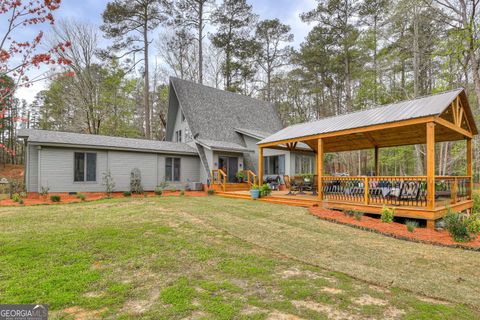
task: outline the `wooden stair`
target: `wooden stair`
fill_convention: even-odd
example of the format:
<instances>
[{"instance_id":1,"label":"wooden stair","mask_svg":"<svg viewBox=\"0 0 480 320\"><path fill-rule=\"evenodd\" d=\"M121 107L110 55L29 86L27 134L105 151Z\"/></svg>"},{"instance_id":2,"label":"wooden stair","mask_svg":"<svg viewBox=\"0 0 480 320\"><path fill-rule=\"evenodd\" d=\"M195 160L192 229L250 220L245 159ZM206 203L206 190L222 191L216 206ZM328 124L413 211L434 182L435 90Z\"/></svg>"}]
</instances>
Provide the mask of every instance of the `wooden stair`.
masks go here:
<instances>
[{"instance_id":1,"label":"wooden stair","mask_svg":"<svg viewBox=\"0 0 480 320\"><path fill-rule=\"evenodd\" d=\"M277 204L294 206L303 207L308 207L317 206L318 204L314 201L306 199L290 198L268 197L261 198L257 200L253 200L250 195L244 194L238 194L226 192L218 191L216 195L223 197L235 199L239 199L257 201L267 202Z\"/></svg>"},{"instance_id":2,"label":"wooden stair","mask_svg":"<svg viewBox=\"0 0 480 320\"><path fill-rule=\"evenodd\" d=\"M250 190L250 187L248 183L227 183L225 192L234 191L246 191ZM217 192L223 192L223 185L221 184L214 184L209 187Z\"/></svg>"}]
</instances>

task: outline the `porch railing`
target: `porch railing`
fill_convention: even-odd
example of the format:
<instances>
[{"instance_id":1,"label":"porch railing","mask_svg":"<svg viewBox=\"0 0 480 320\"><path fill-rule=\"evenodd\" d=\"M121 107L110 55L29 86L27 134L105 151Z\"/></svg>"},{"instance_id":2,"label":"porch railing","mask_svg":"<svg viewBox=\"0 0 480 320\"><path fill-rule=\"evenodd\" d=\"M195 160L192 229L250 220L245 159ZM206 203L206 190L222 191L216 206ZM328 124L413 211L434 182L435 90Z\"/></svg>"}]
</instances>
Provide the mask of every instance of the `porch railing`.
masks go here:
<instances>
[{"instance_id":1,"label":"porch railing","mask_svg":"<svg viewBox=\"0 0 480 320\"><path fill-rule=\"evenodd\" d=\"M468 176L437 176L435 179L435 188L437 201L443 201L449 203L455 203L466 200L471 199L471 178Z\"/></svg>"},{"instance_id":2,"label":"porch railing","mask_svg":"<svg viewBox=\"0 0 480 320\"><path fill-rule=\"evenodd\" d=\"M258 184L257 183L257 177L255 173L253 171L249 170L244 170L244 172L246 176L246 181L250 186Z\"/></svg>"},{"instance_id":3,"label":"porch railing","mask_svg":"<svg viewBox=\"0 0 480 320\"><path fill-rule=\"evenodd\" d=\"M225 172L221 169L214 169L216 170L212 170L212 183L214 184L221 185L224 192L226 191L227 176Z\"/></svg>"},{"instance_id":4,"label":"porch railing","mask_svg":"<svg viewBox=\"0 0 480 320\"><path fill-rule=\"evenodd\" d=\"M378 204L383 205L425 207L427 206L427 176L348 176L344 177L330 176L322 177L323 193L324 199L336 201L349 202L367 204ZM437 176L435 179L435 194L436 202L444 201L444 204L452 204L462 201L467 200L471 198L470 181L471 178L467 176Z\"/></svg>"}]
</instances>

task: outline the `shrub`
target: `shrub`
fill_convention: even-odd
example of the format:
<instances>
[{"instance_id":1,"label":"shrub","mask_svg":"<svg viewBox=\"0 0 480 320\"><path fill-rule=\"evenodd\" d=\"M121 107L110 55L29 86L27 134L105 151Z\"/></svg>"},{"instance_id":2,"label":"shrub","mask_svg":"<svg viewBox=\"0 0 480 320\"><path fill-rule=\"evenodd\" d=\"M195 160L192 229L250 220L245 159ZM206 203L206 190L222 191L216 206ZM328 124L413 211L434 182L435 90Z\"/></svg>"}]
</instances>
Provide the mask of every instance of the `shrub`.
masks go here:
<instances>
[{"instance_id":1,"label":"shrub","mask_svg":"<svg viewBox=\"0 0 480 320\"><path fill-rule=\"evenodd\" d=\"M406 226L408 231L413 233L418 226L419 225L417 221L413 220L406 220Z\"/></svg>"},{"instance_id":2,"label":"shrub","mask_svg":"<svg viewBox=\"0 0 480 320\"><path fill-rule=\"evenodd\" d=\"M49 191L49 187L47 186L41 186L41 189L40 194L44 200L46 200L48 196Z\"/></svg>"},{"instance_id":3,"label":"shrub","mask_svg":"<svg viewBox=\"0 0 480 320\"><path fill-rule=\"evenodd\" d=\"M20 193L20 197L22 198L26 198L27 197L27 193L23 191L21 192Z\"/></svg>"},{"instance_id":4,"label":"shrub","mask_svg":"<svg viewBox=\"0 0 480 320\"><path fill-rule=\"evenodd\" d=\"M50 195L50 200L53 202L60 202L61 200L61 199L60 195L52 195L51 197Z\"/></svg>"},{"instance_id":5,"label":"shrub","mask_svg":"<svg viewBox=\"0 0 480 320\"><path fill-rule=\"evenodd\" d=\"M392 207L391 209L385 206L383 206L381 213L381 220L382 222L389 223L393 222L395 211L394 207L393 209Z\"/></svg>"},{"instance_id":6,"label":"shrub","mask_svg":"<svg viewBox=\"0 0 480 320\"><path fill-rule=\"evenodd\" d=\"M181 191L180 192L180 196L184 196L185 195L185 191L183 190Z\"/></svg>"},{"instance_id":7,"label":"shrub","mask_svg":"<svg viewBox=\"0 0 480 320\"><path fill-rule=\"evenodd\" d=\"M107 173L103 173L102 182L103 186L105 187L105 191L108 197L110 197L113 192L115 187L115 183L112 175L110 171L105 172Z\"/></svg>"},{"instance_id":8,"label":"shrub","mask_svg":"<svg viewBox=\"0 0 480 320\"><path fill-rule=\"evenodd\" d=\"M81 201L85 201L86 199L86 198L85 194L81 194L81 193L77 195L77 198L81 200Z\"/></svg>"},{"instance_id":9,"label":"shrub","mask_svg":"<svg viewBox=\"0 0 480 320\"><path fill-rule=\"evenodd\" d=\"M141 181L141 173L139 169L138 168L134 168L131 172L130 181L130 189L131 193L142 194L143 192L143 187Z\"/></svg>"},{"instance_id":10,"label":"shrub","mask_svg":"<svg viewBox=\"0 0 480 320\"><path fill-rule=\"evenodd\" d=\"M208 195L211 196L215 194L215 190L213 189L209 189L207 192Z\"/></svg>"},{"instance_id":11,"label":"shrub","mask_svg":"<svg viewBox=\"0 0 480 320\"><path fill-rule=\"evenodd\" d=\"M359 221L361 220L364 214L363 212L359 211L354 211L354 213L353 213L356 220Z\"/></svg>"},{"instance_id":12,"label":"shrub","mask_svg":"<svg viewBox=\"0 0 480 320\"><path fill-rule=\"evenodd\" d=\"M480 214L473 214L468 220L468 231L470 232L471 236L476 238L476 237L480 232Z\"/></svg>"},{"instance_id":13,"label":"shrub","mask_svg":"<svg viewBox=\"0 0 480 320\"><path fill-rule=\"evenodd\" d=\"M11 201L18 202L21 200L20 194L16 193L14 194L13 194L11 198L13 200Z\"/></svg>"},{"instance_id":14,"label":"shrub","mask_svg":"<svg viewBox=\"0 0 480 320\"><path fill-rule=\"evenodd\" d=\"M25 191L25 187L23 181L24 180L11 180L9 183L8 187L9 189L9 195L11 199L14 194L19 194L24 191Z\"/></svg>"},{"instance_id":15,"label":"shrub","mask_svg":"<svg viewBox=\"0 0 480 320\"><path fill-rule=\"evenodd\" d=\"M356 211L352 210L345 210L344 213L345 216L352 217L354 216L354 212Z\"/></svg>"},{"instance_id":16,"label":"shrub","mask_svg":"<svg viewBox=\"0 0 480 320\"><path fill-rule=\"evenodd\" d=\"M171 190L171 192L175 192L173 193L177 192L177 190L174 186Z\"/></svg>"},{"instance_id":17,"label":"shrub","mask_svg":"<svg viewBox=\"0 0 480 320\"><path fill-rule=\"evenodd\" d=\"M263 184L260 189L260 194L262 197L269 196L272 192L272 190L269 184Z\"/></svg>"},{"instance_id":18,"label":"shrub","mask_svg":"<svg viewBox=\"0 0 480 320\"><path fill-rule=\"evenodd\" d=\"M474 192L473 195L473 204L472 211L475 213L479 213L480 215L480 192Z\"/></svg>"},{"instance_id":19,"label":"shrub","mask_svg":"<svg viewBox=\"0 0 480 320\"><path fill-rule=\"evenodd\" d=\"M21 205L24 205L24 201L25 200L21 199L17 202Z\"/></svg>"},{"instance_id":20,"label":"shrub","mask_svg":"<svg viewBox=\"0 0 480 320\"><path fill-rule=\"evenodd\" d=\"M160 196L162 195L163 191L161 187L160 186L156 186L158 187L155 187L154 191L155 195Z\"/></svg>"},{"instance_id":21,"label":"shrub","mask_svg":"<svg viewBox=\"0 0 480 320\"><path fill-rule=\"evenodd\" d=\"M129 191L124 191L123 193L124 197L130 197L132 193Z\"/></svg>"},{"instance_id":22,"label":"shrub","mask_svg":"<svg viewBox=\"0 0 480 320\"><path fill-rule=\"evenodd\" d=\"M471 240L470 235L468 228L468 222L463 213L453 212L450 208L444 218L445 228L456 242L463 242Z\"/></svg>"}]
</instances>

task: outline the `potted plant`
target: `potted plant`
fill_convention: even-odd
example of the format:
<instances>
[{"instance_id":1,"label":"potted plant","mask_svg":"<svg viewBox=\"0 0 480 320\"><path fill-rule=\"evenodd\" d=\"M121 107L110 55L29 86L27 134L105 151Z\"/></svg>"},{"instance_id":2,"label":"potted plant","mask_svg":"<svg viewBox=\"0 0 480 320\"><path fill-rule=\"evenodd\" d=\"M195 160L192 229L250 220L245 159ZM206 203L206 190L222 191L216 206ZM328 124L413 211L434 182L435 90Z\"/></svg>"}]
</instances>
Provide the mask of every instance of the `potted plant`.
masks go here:
<instances>
[{"instance_id":1,"label":"potted plant","mask_svg":"<svg viewBox=\"0 0 480 320\"><path fill-rule=\"evenodd\" d=\"M245 179L246 176L244 171L239 171L236 173L236 177L239 183L242 183Z\"/></svg>"},{"instance_id":2,"label":"potted plant","mask_svg":"<svg viewBox=\"0 0 480 320\"><path fill-rule=\"evenodd\" d=\"M260 189L260 193L261 197L265 197L270 195L272 192L272 190L269 184L263 184Z\"/></svg>"},{"instance_id":3,"label":"potted plant","mask_svg":"<svg viewBox=\"0 0 480 320\"><path fill-rule=\"evenodd\" d=\"M314 174L303 174L302 176L304 180L305 183L310 183L312 181L313 175Z\"/></svg>"},{"instance_id":4,"label":"potted plant","mask_svg":"<svg viewBox=\"0 0 480 320\"><path fill-rule=\"evenodd\" d=\"M257 199L260 197L260 187L257 185L252 185L251 189L250 190L251 195L252 199L256 200Z\"/></svg>"}]
</instances>

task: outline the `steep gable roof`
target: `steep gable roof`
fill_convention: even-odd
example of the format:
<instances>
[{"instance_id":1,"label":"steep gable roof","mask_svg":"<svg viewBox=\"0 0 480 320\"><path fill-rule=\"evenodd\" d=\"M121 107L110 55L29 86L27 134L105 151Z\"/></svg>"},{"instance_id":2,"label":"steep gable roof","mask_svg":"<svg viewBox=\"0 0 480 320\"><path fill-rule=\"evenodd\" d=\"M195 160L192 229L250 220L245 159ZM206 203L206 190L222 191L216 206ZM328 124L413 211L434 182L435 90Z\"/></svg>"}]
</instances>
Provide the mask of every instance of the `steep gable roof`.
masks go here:
<instances>
[{"instance_id":1,"label":"steep gable roof","mask_svg":"<svg viewBox=\"0 0 480 320\"><path fill-rule=\"evenodd\" d=\"M170 80L170 93L169 114L169 118L176 116L177 111L174 106L176 98L186 118L192 135L196 139L201 139L205 141L222 141L242 145L244 144L240 135L236 132L235 128L242 128L246 130L255 130L265 132L271 134L283 128L281 121L273 105L273 104L246 96L217 89L192 82L172 77ZM167 125L167 138L173 129L170 128L173 124L169 121Z\"/></svg>"}]
</instances>

